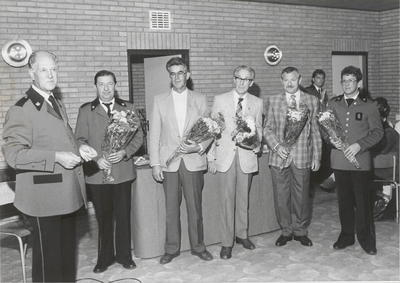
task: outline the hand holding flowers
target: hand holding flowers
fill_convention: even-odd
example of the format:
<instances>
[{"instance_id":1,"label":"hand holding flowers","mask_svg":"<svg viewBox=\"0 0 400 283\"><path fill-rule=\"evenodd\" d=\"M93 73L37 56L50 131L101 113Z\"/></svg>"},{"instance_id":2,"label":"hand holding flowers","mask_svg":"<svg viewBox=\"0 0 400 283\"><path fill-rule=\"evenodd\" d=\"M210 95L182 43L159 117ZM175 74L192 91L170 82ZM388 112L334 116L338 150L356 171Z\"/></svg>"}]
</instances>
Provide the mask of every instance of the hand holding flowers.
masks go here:
<instances>
[{"instance_id":1,"label":"hand holding flowers","mask_svg":"<svg viewBox=\"0 0 400 283\"><path fill-rule=\"evenodd\" d=\"M284 131L284 137L282 143L279 145L283 148L280 148L279 156L283 159L279 167L281 169L283 169L291 150L297 142L301 133L303 130L309 118L310 111L306 104L300 101L298 109L295 105L289 105L286 115L286 121ZM282 156L286 156L286 158L282 158Z\"/></svg>"},{"instance_id":2,"label":"hand holding flowers","mask_svg":"<svg viewBox=\"0 0 400 283\"><path fill-rule=\"evenodd\" d=\"M232 139L236 144L238 146L244 149L253 150L260 146L260 141L257 134L255 123L253 117L249 116L243 118L237 115L234 119L236 127L232 134Z\"/></svg>"},{"instance_id":3,"label":"hand holding flowers","mask_svg":"<svg viewBox=\"0 0 400 283\"><path fill-rule=\"evenodd\" d=\"M359 151L360 149L358 144L355 144L349 147L348 141L347 140L347 136L344 135L344 132L340 122L334 111L328 109L324 111L317 114L318 122L322 129L327 133L329 137L331 142L337 149L342 151L347 159L352 163L355 168L360 169L361 167L357 160L355 156Z\"/></svg>"},{"instance_id":4,"label":"hand holding flowers","mask_svg":"<svg viewBox=\"0 0 400 283\"><path fill-rule=\"evenodd\" d=\"M185 136L185 137L180 145L167 160L166 165L168 166L181 158L186 154L200 151L199 150L199 144L206 141L210 139L217 139L220 135L224 127L224 116L219 112L217 117L210 117L209 114L204 114L198 117L198 118L189 131Z\"/></svg>"},{"instance_id":5,"label":"hand holding flowers","mask_svg":"<svg viewBox=\"0 0 400 283\"><path fill-rule=\"evenodd\" d=\"M138 128L140 125L140 121L133 111L129 110L125 111L119 111L113 110L111 113L112 117L106 129L102 145L103 161L101 158L99 161L99 168L105 168L104 172L103 181L105 183L115 181L111 174L112 163L116 163L121 161L126 155L124 148L128 145L136 133Z\"/></svg>"}]
</instances>

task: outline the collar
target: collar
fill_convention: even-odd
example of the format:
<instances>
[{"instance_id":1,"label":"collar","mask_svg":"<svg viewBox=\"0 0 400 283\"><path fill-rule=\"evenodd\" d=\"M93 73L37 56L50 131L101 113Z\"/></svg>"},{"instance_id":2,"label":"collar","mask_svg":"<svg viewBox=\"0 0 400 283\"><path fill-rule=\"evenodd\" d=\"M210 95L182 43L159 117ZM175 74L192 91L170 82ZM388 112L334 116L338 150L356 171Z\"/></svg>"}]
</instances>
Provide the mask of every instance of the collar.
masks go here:
<instances>
[{"instance_id":1,"label":"collar","mask_svg":"<svg viewBox=\"0 0 400 283\"><path fill-rule=\"evenodd\" d=\"M52 95L54 96L52 92L49 94L46 92L40 89L39 88L32 84L32 88L39 94L47 101L48 101L49 96Z\"/></svg>"},{"instance_id":2,"label":"collar","mask_svg":"<svg viewBox=\"0 0 400 283\"><path fill-rule=\"evenodd\" d=\"M115 96L111 101L107 102L105 102L100 99L99 98L99 103L104 104L105 103L109 104L107 103L111 103L111 107L115 102Z\"/></svg>"},{"instance_id":3,"label":"collar","mask_svg":"<svg viewBox=\"0 0 400 283\"><path fill-rule=\"evenodd\" d=\"M235 100L237 101L240 99L238 98L243 98L243 100L245 100L247 96L248 92L247 92L241 96L239 95L235 89L234 88L233 92Z\"/></svg>"},{"instance_id":4,"label":"collar","mask_svg":"<svg viewBox=\"0 0 400 283\"><path fill-rule=\"evenodd\" d=\"M114 101L112 102L123 107L126 107L127 106L124 100L120 99L116 97L114 97L112 101ZM101 102L99 98L97 98L91 102L91 107L90 107L92 111L99 105L100 105Z\"/></svg>"},{"instance_id":5,"label":"collar","mask_svg":"<svg viewBox=\"0 0 400 283\"><path fill-rule=\"evenodd\" d=\"M186 87L185 90L181 93L179 93L172 88L171 91L172 95L179 95L177 96L181 95L184 96L182 95L187 95L188 94L188 90Z\"/></svg>"},{"instance_id":6,"label":"collar","mask_svg":"<svg viewBox=\"0 0 400 283\"><path fill-rule=\"evenodd\" d=\"M296 97L296 99L300 97L300 88L296 93L292 94L285 92L286 97L289 98L292 96L290 95L295 95Z\"/></svg>"},{"instance_id":7,"label":"collar","mask_svg":"<svg viewBox=\"0 0 400 283\"><path fill-rule=\"evenodd\" d=\"M367 102L368 100L368 99L367 95L362 92L358 92L354 98L355 101L358 97L359 99L360 100L364 102ZM346 99L345 95L343 94L341 95L340 95L335 98L333 98L334 100L338 102L344 99Z\"/></svg>"}]
</instances>

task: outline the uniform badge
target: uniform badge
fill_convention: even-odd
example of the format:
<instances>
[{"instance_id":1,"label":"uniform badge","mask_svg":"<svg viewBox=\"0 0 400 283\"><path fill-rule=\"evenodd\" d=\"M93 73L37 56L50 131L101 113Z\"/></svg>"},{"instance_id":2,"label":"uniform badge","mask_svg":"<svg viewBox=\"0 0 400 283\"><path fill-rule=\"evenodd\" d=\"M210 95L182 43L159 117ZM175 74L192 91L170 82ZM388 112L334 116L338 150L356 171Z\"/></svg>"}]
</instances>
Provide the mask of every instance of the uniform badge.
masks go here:
<instances>
[{"instance_id":1,"label":"uniform badge","mask_svg":"<svg viewBox=\"0 0 400 283\"><path fill-rule=\"evenodd\" d=\"M355 120L357 121L361 121L363 116L363 113L359 112L358 111L355 115Z\"/></svg>"}]
</instances>

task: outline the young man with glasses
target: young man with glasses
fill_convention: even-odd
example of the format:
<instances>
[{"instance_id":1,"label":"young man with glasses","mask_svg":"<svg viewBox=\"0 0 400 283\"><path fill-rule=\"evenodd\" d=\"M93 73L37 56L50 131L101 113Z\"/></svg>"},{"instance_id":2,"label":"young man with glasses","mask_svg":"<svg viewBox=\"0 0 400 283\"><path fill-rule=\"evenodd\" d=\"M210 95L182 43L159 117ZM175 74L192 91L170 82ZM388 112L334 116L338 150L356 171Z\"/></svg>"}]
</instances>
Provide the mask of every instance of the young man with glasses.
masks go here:
<instances>
[{"instance_id":1,"label":"young man with glasses","mask_svg":"<svg viewBox=\"0 0 400 283\"><path fill-rule=\"evenodd\" d=\"M183 59L178 57L173 57L167 62L166 67L172 82L172 89L168 92L157 95L154 98L150 128L150 164L153 178L158 182L162 182L165 191L166 221L165 253L160 260L160 264L167 264L180 254L181 241L180 208L182 196L182 190L186 201L188 219L189 239L191 247L191 253L206 261L214 259L206 249L203 236L202 203L202 191L204 182L203 171L207 169L206 157L204 153L212 141L211 139L200 144L193 141L184 142L185 136L199 117L208 109L207 96L190 90L186 87L190 74L189 67ZM184 155L181 159L168 165L166 163L168 159L178 147Z\"/></svg>"},{"instance_id":2,"label":"young man with glasses","mask_svg":"<svg viewBox=\"0 0 400 283\"><path fill-rule=\"evenodd\" d=\"M371 152L369 149L379 142L382 138L384 134L381 117L376 103L367 97L365 93L358 91L362 86L362 74L359 68L352 66L348 66L341 71L341 82L344 93L329 101L328 107L337 113L349 145L343 153L339 143L330 140L335 147L331 152L331 166L334 170L337 186L339 211L339 215L341 226L341 232L336 243L332 247L338 251L354 244L355 240L354 230L356 232L357 238L361 246L367 254L373 255L377 254L375 232L373 218L371 210L373 206L369 184L372 166ZM361 167L360 169L355 168L347 158L356 158Z\"/></svg>"},{"instance_id":3,"label":"young man with glasses","mask_svg":"<svg viewBox=\"0 0 400 283\"><path fill-rule=\"evenodd\" d=\"M249 93L248 89L254 84L255 72L251 67L245 66L238 66L233 73L233 77L234 89L229 92L215 96L212 111L212 115L218 115L218 113L222 113L225 119L225 128L218 142L218 146L213 145L208 155L209 165L209 171L214 174L218 171L218 187L220 191L220 198L221 202L220 209L222 246L220 256L223 260L231 258L234 241L247 249L254 250L255 246L248 238L248 203L249 189L252 178L252 173L258 171L258 163L257 154L260 150L260 145L253 149L247 149L239 147L232 139L232 133L236 128L235 120L237 116L244 118L251 117L254 119L257 135L260 142L262 137L262 122L263 100Z\"/></svg>"}]
</instances>

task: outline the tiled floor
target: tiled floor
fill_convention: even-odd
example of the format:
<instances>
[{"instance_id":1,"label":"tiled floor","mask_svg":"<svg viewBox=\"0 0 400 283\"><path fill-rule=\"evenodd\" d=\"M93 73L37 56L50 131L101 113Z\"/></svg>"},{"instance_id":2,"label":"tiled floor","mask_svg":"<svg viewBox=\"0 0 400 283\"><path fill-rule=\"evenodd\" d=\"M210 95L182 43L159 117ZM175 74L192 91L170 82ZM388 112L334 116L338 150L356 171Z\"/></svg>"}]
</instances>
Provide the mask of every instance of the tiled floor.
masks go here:
<instances>
[{"instance_id":1,"label":"tiled floor","mask_svg":"<svg viewBox=\"0 0 400 283\"><path fill-rule=\"evenodd\" d=\"M273 244L280 234L280 230L273 232L250 237L257 247L254 251L245 250L242 246L235 246L233 250L233 257L229 260L223 260L219 259L220 245L212 245L207 247L214 257L213 261L205 262L185 251L168 265L159 265L159 258L147 259L134 259L138 267L133 270L125 270L118 264L113 265L105 272L97 275L92 272L97 256L97 225L93 215L80 216L78 220L79 253L78 264L78 282L166 282L172 283L179 282L280 282L363 281L390 281L399 282L399 225L392 220L380 221L376 223L377 246L378 252L376 256L367 255L361 248L358 243L341 251L335 251L332 247L340 231L338 220L337 202L336 195L316 190L313 199L313 216L309 231L309 236L313 241L314 245L310 247L301 246L299 242L293 241L282 247L277 247ZM18 250L14 239L7 237L1 239L1 282L22 282L22 277ZM27 263L28 282L31 282L31 250L28 250Z\"/></svg>"}]
</instances>

